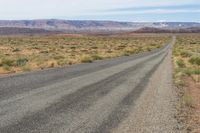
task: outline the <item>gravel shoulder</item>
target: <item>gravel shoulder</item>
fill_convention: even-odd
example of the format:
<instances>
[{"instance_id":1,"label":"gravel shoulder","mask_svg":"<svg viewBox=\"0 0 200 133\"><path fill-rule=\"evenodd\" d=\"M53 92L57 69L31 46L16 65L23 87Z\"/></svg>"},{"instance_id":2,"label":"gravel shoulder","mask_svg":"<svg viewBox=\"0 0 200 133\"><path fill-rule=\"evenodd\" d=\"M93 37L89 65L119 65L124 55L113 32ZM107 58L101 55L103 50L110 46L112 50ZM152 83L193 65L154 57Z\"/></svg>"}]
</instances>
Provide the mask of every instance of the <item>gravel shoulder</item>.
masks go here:
<instances>
[{"instance_id":1,"label":"gravel shoulder","mask_svg":"<svg viewBox=\"0 0 200 133\"><path fill-rule=\"evenodd\" d=\"M175 107L176 103L176 94L172 86L172 78L171 49L163 62L152 76L149 81L148 85L146 86L145 90L137 101L136 104L131 110L127 119L124 120L118 128L113 129L113 133L127 133L131 132L138 133L173 133L180 132L176 129L177 123L177 122L174 116L175 116L176 111Z\"/></svg>"}]
</instances>

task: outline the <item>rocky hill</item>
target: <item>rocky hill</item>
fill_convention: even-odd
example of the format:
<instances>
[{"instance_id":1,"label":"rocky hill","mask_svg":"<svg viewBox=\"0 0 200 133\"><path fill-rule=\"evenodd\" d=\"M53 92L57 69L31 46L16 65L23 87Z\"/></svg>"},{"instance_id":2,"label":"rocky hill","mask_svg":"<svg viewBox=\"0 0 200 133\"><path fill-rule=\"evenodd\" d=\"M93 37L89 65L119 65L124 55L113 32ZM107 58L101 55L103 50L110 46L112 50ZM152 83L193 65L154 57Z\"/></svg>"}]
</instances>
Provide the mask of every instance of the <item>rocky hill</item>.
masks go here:
<instances>
[{"instance_id":1,"label":"rocky hill","mask_svg":"<svg viewBox=\"0 0 200 133\"><path fill-rule=\"evenodd\" d=\"M159 28L149 27L145 27L143 28L142 28L138 30L134 31L134 33L200 33L200 27L196 27L184 28L177 28L171 29L173 28L169 29Z\"/></svg>"},{"instance_id":2,"label":"rocky hill","mask_svg":"<svg viewBox=\"0 0 200 133\"><path fill-rule=\"evenodd\" d=\"M177 30L195 27L196 28L200 27L200 23L190 22L157 22L153 23L149 22L145 23L145 22L140 23L138 22L126 22L106 21L93 21L85 20L87 21L73 20L66 20L48 19L46 19L41 20L0 20L0 27L4 27L15 28L13 29L5 29L9 31L14 30L14 32L20 30L22 30L22 32L26 32L29 30L34 33L33 29L37 29L44 30L40 32L44 32L55 31L60 31L68 33L77 33L87 32L85 33L92 32L100 32L129 31L134 31L141 30L149 32L167 32L170 30ZM146 27L151 27L152 29L142 29ZM16 28L29 28L27 29L14 29ZM0 29L1 31L0 32L4 32L2 30L6 30L4 29ZM193 29L189 31L191 31L195 30L196 31L197 30ZM159 28L157 29L153 29L154 28Z\"/></svg>"},{"instance_id":3,"label":"rocky hill","mask_svg":"<svg viewBox=\"0 0 200 133\"><path fill-rule=\"evenodd\" d=\"M9 27L0 27L0 35L26 35L41 34L56 34L61 32L55 31L51 31L43 29L39 29L35 28L34 29L30 28L25 28Z\"/></svg>"}]
</instances>

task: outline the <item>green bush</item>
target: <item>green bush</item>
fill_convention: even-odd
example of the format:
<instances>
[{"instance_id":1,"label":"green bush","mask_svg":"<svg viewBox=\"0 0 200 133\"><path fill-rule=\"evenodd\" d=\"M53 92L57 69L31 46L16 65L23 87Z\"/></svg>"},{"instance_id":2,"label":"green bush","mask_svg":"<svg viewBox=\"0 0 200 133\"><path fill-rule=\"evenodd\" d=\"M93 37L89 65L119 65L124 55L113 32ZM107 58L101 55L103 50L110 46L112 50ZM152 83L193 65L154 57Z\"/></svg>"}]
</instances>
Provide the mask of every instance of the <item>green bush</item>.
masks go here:
<instances>
[{"instance_id":1,"label":"green bush","mask_svg":"<svg viewBox=\"0 0 200 133\"><path fill-rule=\"evenodd\" d=\"M137 53L137 50L139 49L134 50L136 49L127 49L123 51L123 55L125 56L129 56L129 55Z\"/></svg>"},{"instance_id":2,"label":"green bush","mask_svg":"<svg viewBox=\"0 0 200 133\"><path fill-rule=\"evenodd\" d=\"M58 55L53 58L56 60L60 60L65 58L65 57L61 55Z\"/></svg>"},{"instance_id":3,"label":"green bush","mask_svg":"<svg viewBox=\"0 0 200 133\"><path fill-rule=\"evenodd\" d=\"M92 55L93 60L102 60L102 57L96 54L94 55Z\"/></svg>"},{"instance_id":4,"label":"green bush","mask_svg":"<svg viewBox=\"0 0 200 133\"><path fill-rule=\"evenodd\" d=\"M57 64L61 66L68 64L68 63L67 59L59 59L58 61L57 59ZM52 66L52 65L51 64L51 66Z\"/></svg>"},{"instance_id":5,"label":"green bush","mask_svg":"<svg viewBox=\"0 0 200 133\"><path fill-rule=\"evenodd\" d=\"M93 62L93 58L90 56L85 56L81 57L81 62L84 63L92 63Z\"/></svg>"},{"instance_id":6,"label":"green bush","mask_svg":"<svg viewBox=\"0 0 200 133\"><path fill-rule=\"evenodd\" d=\"M23 69L23 72L30 72L31 70L31 68L29 67L23 67L22 71Z\"/></svg>"},{"instance_id":7,"label":"green bush","mask_svg":"<svg viewBox=\"0 0 200 133\"><path fill-rule=\"evenodd\" d=\"M183 57L191 57L191 53L190 53L186 51L183 51L179 54Z\"/></svg>"},{"instance_id":8,"label":"green bush","mask_svg":"<svg viewBox=\"0 0 200 133\"><path fill-rule=\"evenodd\" d=\"M147 51L151 51L152 48L148 47L147 48L146 47Z\"/></svg>"},{"instance_id":9,"label":"green bush","mask_svg":"<svg viewBox=\"0 0 200 133\"><path fill-rule=\"evenodd\" d=\"M192 74L194 74L199 75L200 73L200 69L194 69L193 71L192 69Z\"/></svg>"},{"instance_id":10,"label":"green bush","mask_svg":"<svg viewBox=\"0 0 200 133\"><path fill-rule=\"evenodd\" d=\"M3 60L2 58L1 64L4 66L14 66L15 64L15 60L6 58L4 58Z\"/></svg>"},{"instance_id":11,"label":"green bush","mask_svg":"<svg viewBox=\"0 0 200 133\"><path fill-rule=\"evenodd\" d=\"M185 92L183 96L182 95L182 100L183 104L189 107L194 107L194 102L191 95L190 96L189 92Z\"/></svg>"},{"instance_id":12,"label":"green bush","mask_svg":"<svg viewBox=\"0 0 200 133\"><path fill-rule=\"evenodd\" d=\"M124 51L123 54L125 56L130 56L130 53L126 51Z\"/></svg>"},{"instance_id":13,"label":"green bush","mask_svg":"<svg viewBox=\"0 0 200 133\"><path fill-rule=\"evenodd\" d=\"M185 64L183 60L182 59L178 59L176 62L177 65L182 68L185 67Z\"/></svg>"},{"instance_id":14,"label":"green bush","mask_svg":"<svg viewBox=\"0 0 200 133\"><path fill-rule=\"evenodd\" d=\"M18 60L17 58L16 65L19 66L25 66L28 61L28 59L24 58L19 58Z\"/></svg>"},{"instance_id":15,"label":"green bush","mask_svg":"<svg viewBox=\"0 0 200 133\"><path fill-rule=\"evenodd\" d=\"M7 71L11 71L12 68L10 66L6 65L5 66L4 64L3 69Z\"/></svg>"},{"instance_id":16,"label":"green bush","mask_svg":"<svg viewBox=\"0 0 200 133\"><path fill-rule=\"evenodd\" d=\"M186 68L185 70L184 68L184 73L189 76L195 74L195 75L199 75L200 73L200 69L198 69Z\"/></svg>"},{"instance_id":17,"label":"green bush","mask_svg":"<svg viewBox=\"0 0 200 133\"><path fill-rule=\"evenodd\" d=\"M20 50L21 49L17 48L12 51L13 52L19 52Z\"/></svg>"},{"instance_id":18,"label":"green bush","mask_svg":"<svg viewBox=\"0 0 200 133\"><path fill-rule=\"evenodd\" d=\"M200 65L200 57L193 57L189 59L189 62L194 65Z\"/></svg>"}]
</instances>

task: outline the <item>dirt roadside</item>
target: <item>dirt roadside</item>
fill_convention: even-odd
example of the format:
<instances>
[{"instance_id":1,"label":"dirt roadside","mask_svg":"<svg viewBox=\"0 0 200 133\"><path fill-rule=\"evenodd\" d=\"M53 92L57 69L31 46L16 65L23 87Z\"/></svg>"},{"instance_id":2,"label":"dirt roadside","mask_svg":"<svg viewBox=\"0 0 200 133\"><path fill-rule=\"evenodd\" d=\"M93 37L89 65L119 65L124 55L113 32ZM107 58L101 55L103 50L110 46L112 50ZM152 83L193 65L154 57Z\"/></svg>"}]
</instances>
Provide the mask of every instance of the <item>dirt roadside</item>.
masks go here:
<instances>
[{"instance_id":1,"label":"dirt roadside","mask_svg":"<svg viewBox=\"0 0 200 133\"><path fill-rule=\"evenodd\" d=\"M185 85L183 86L176 86L175 88L177 92L178 97L179 97L177 105L177 116L176 116L179 123L181 123L182 127L180 127L180 129L182 132L191 133L200 133L200 96L199 98L200 92L200 84L195 83L195 81L190 77L185 77L182 79Z\"/></svg>"}]
</instances>

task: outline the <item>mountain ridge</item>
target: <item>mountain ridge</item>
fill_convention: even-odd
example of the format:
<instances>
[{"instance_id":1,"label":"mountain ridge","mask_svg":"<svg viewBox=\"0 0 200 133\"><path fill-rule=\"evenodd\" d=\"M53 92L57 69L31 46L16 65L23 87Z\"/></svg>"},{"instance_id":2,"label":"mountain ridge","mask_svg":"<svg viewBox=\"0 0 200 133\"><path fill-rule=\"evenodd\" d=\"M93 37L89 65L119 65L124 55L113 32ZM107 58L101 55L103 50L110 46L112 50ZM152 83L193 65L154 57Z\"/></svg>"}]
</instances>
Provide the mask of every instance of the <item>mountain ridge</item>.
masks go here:
<instances>
[{"instance_id":1,"label":"mountain ridge","mask_svg":"<svg viewBox=\"0 0 200 133\"><path fill-rule=\"evenodd\" d=\"M76 33L105 33L126 32L147 33L183 33L187 32L191 33L195 32L196 33L200 33L200 23L196 22L129 22L107 21L85 20L69 20L49 19L40 19L36 20L0 20L0 31L1 35L4 34L16 34L14 33L24 34L28 33L33 34L42 33Z\"/></svg>"},{"instance_id":2,"label":"mountain ridge","mask_svg":"<svg viewBox=\"0 0 200 133\"><path fill-rule=\"evenodd\" d=\"M171 28L185 28L196 27L200 27L200 23L196 22L127 22L109 21L105 21L85 20L73 20L45 19L40 19L36 20L0 20L0 27L11 27L30 28L36 28L52 30L78 30L95 29L104 30L108 29L113 30L135 30L139 29L143 27L147 27L164 28L170 29Z\"/></svg>"}]
</instances>

